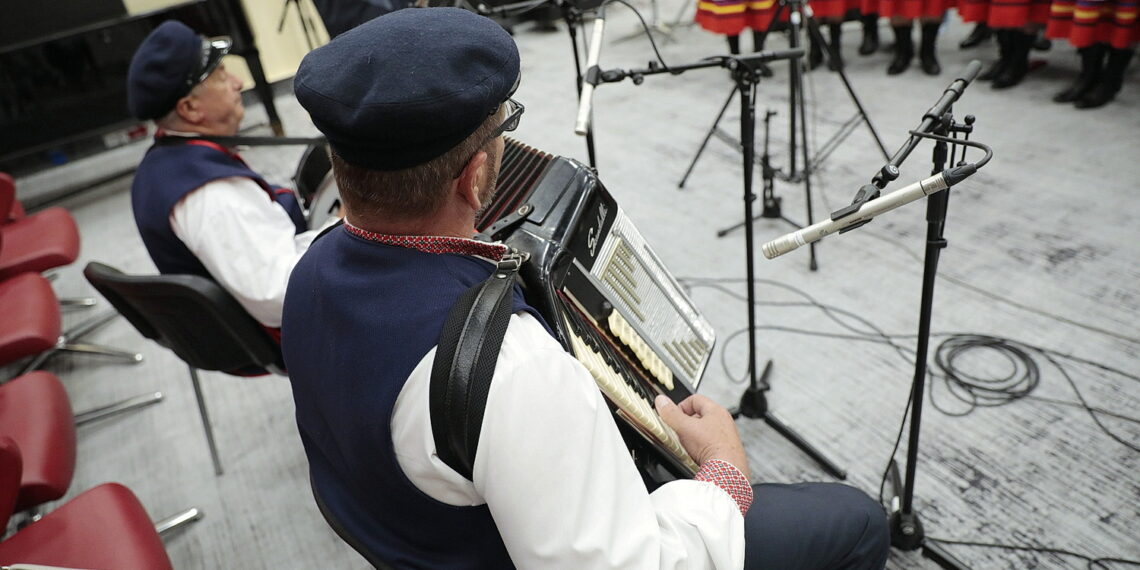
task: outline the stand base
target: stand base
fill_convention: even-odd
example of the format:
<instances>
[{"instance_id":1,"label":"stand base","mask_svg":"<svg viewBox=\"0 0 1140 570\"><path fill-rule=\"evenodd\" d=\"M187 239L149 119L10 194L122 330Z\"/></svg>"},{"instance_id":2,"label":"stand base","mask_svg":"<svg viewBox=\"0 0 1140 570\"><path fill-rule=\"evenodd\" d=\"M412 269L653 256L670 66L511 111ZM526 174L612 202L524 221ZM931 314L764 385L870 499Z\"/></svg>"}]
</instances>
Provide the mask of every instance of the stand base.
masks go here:
<instances>
[{"instance_id":1,"label":"stand base","mask_svg":"<svg viewBox=\"0 0 1140 570\"><path fill-rule=\"evenodd\" d=\"M969 570L969 566L956 558L944 549L936 541L926 540L921 522L915 513L907 514L897 511L891 514L890 521L891 545L905 551L911 551L921 548L923 557L930 559L936 563L942 568L957 570Z\"/></svg>"},{"instance_id":2,"label":"stand base","mask_svg":"<svg viewBox=\"0 0 1140 570\"><path fill-rule=\"evenodd\" d=\"M793 444L819 464L827 473L840 480L846 480L846 471L838 466L799 434L775 417L769 409L765 393L768 388L767 379L773 364L770 359L766 364L759 380L756 384L748 387L742 395L739 406L734 410L729 410L734 418L744 417L754 419L762 419L775 431Z\"/></svg>"},{"instance_id":3,"label":"stand base","mask_svg":"<svg viewBox=\"0 0 1140 570\"><path fill-rule=\"evenodd\" d=\"M902 550L911 551L919 548L924 543L924 532L921 522L914 513L907 514L900 511L896 511L891 514L890 523L891 545Z\"/></svg>"}]
</instances>

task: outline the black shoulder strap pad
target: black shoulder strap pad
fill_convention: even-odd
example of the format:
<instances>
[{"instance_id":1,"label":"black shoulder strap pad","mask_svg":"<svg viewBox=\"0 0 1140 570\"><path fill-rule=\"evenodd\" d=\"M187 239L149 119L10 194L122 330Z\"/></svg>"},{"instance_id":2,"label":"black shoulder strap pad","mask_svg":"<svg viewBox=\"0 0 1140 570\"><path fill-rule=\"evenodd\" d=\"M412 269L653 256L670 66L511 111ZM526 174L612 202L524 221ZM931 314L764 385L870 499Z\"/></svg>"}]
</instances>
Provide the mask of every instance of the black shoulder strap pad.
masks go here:
<instances>
[{"instance_id":1,"label":"black shoulder strap pad","mask_svg":"<svg viewBox=\"0 0 1140 570\"><path fill-rule=\"evenodd\" d=\"M487 280L467 290L452 309L444 325L434 358L429 390L431 425L437 452L441 460L466 478L471 479L486 404L499 353L512 312L512 293L516 274L526 256L511 251Z\"/></svg>"}]
</instances>

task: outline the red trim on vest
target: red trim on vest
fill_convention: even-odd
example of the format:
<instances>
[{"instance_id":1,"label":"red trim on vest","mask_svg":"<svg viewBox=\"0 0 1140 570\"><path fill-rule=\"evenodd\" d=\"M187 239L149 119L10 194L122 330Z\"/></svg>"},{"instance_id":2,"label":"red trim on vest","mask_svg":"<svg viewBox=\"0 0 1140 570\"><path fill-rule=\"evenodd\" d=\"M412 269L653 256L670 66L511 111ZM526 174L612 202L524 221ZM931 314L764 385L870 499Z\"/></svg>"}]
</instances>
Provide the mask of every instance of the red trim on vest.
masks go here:
<instances>
[{"instance_id":1,"label":"red trim on vest","mask_svg":"<svg viewBox=\"0 0 1140 570\"><path fill-rule=\"evenodd\" d=\"M397 235L379 234L358 228L346 222L344 226L349 233L366 240L387 245L419 250L426 253L439 254L451 253L456 254L477 256L496 261L501 260L508 250L507 245L482 242L471 239L443 236Z\"/></svg>"},{"instance_id":2,"label":"red trim on vest","mask_svg":"<svg viewBox=\"0 0 1140 570\"><path fill-rule=\"evenodd\" d=\"M189 139L185 144L189 145L200 146L212 149L227 155L248 168L248 164L244 161L238 153L219 144L212 141L197 139ZM276 202L273 191L268 188L262 187L271 201ZM167 136L163 130L159 129L154 135L156 139ZM259 188L262 185L258 184Z\"/></svg>"}]
</instances>

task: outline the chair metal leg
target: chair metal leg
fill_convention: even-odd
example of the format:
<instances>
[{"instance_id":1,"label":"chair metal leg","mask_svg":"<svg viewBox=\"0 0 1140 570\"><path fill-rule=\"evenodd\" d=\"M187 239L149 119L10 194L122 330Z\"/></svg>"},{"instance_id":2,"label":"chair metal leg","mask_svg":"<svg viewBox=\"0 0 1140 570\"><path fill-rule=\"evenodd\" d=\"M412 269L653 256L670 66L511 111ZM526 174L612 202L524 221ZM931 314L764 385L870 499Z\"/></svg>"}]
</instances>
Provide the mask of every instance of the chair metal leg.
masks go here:
<instances>
[{"instance_id":1,"label":"chair metal leg","mask_svg":"<svg viewBox=\"0 0 1140 570\"><path fill-rule=\"evenodd\" d=\"M215 474L219 476L223 474L223 470L215 440L211 424L204 399L201 389L197 371L194 367L190 366L190 373L203 424L204 429L215 470Z\"/></svg>"},{"instance_id":2,"label":"chair metal leg","mask_svg":"<svg viewBox=\"0 0 1140 570\"><path fill-rule=\"evenodd\" d=\"M144 358L141 354L121 350L88 343L68 343L58 347L57 346L56 350L79 353L103 355L123 360L129 363L136 364L142 362Z\"/></svg>"},{"instance_id":3,"label":"chair metal leg","mask_svg":"<svg viewBox=\"0 0 1140 570\"><path fill-rule=\"evenodd\" d=\"M97 304L97 301L93 298L88 297L86 298L61 298L58 300L61 307L66 309L73 308L82 308L91 307Z\"/></svg>"},{"instance_id":4,"label":"chair metal leg","mask_svg":"<svg viewBox=\"0 0 1140 570\"><path fill-rule=\"evenodd\" d=\"M70 341L77 340L83 336L107 324L120 315L114 311L108 311L84 321L68 330L62 335Z\"/></svg>"},{"instance_id":5,"label":"chair metal leg","mask_svg":"<svg viewBox=\"0 0 1140 570\"><path fill-rule=\"evenodd\" d=\"M23 367L19 373L21 375L40 368L46 360L60 351L78 352L103 355L121 359L136 364L143 360L143 355L91 344L73 342L106 324L120 315L114 311L108 311L102 314L89 319L62 333L54 347L32 358L30 362Z\"/></svg>"},{"instance_id":6,"label":"chair metal leg","mask_svg":"<svg viewBox=\"0 0 1140 570\"><path fill-rule=\"evenodd\" d=\"M201 519L205 515L199 508L191 508L182 512L157 522L154 524L155 528L159 535L164 535L169 532L190 523Z\"/></svg>"},{"instance_id":7,"label":"chair metal leg","mask_svg":"<svg viewBox=\"0 0 1140 570\"><path fill-rule=\"evenodd\" d=\"M128 399L75 414L74 419L77 426L83 425L87 423L162 402L163 396L162 392L153 392Z\"/></svg>"}]
</instances>

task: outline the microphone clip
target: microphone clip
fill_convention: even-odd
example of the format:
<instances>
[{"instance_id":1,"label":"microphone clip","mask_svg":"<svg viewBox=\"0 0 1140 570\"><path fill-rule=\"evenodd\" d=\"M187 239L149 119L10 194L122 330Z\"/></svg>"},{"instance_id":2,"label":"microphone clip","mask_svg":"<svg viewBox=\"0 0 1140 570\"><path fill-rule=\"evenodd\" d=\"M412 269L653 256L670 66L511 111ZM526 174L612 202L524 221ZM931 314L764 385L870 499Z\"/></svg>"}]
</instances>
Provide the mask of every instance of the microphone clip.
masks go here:
<instances>
[{"instance_id":1,"label":"microphone clip","mask_svg":"<svg viewBox=\"0 0 1140 570\"><path fill-rule=\"evenodd\" d=\"M596 64L587 70L583 78L584 82L596 87L600 83L602 82L602 73L600 69Z\"/></svg>"},{"instance_id":2,"label":"microphone clip","mask_svg":"<svg viewBox=\"0 0 1140 570\"><path fill-rule=\"evenodd\" d=\"M866 184L859 189L851 204L841 209L831 213L830 219L834 221L851 215L858 211L866 202L878 198L881 193L880 188L872 184ZM856 228L870 221L869 219L840 231L843 232Z\"/></svg>"}]
</instances>

